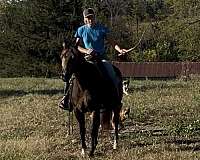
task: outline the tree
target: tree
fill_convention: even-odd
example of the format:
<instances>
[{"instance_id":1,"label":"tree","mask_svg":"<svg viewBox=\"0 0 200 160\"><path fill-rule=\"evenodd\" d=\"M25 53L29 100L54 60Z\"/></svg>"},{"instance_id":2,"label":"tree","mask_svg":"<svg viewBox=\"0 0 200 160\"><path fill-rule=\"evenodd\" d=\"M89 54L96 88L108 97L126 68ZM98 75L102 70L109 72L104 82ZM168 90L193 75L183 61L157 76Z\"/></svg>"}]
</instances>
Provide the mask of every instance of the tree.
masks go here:
<instances>
[{"instance_id":1,"label":"tree","mask_svg":"<svg viewBox=\"0 0 200 160\"><path fill-rule=\"evenodd\" d=\"M164 32L167 37L171 37L171 39L173 39L176 44L176 49L178 52L178 56L180 60L185 61L183 60L199 61L200 59L199 50L200 50L199 46L200 42L199 36L200 30L200 1L196 0L179 0L181 1L168 0L167 2L170 6L174 6L171 9L171 16L167 18L166 22L163 22L165 27L163 28L165 28Z\"/></svg>"},{"instance_id":2,"label":"tree","mask_svg":"<svg viewBox=\"0 0 200 160\"><path fill-rule=\"evenodd\" d=\"M119 15L125 15L127 12L128 7L130 2L128 1L130 0L123 0L125 1L117 0L101 0L101 4L100 2L101 7L105 9L106 12L109 13L110 22L110 26L112 27L114 22Z\"/></svg>"},{"instance_id":3,"label":"tree","mask_svg":"<svg viewBox=\"0 0 200 160\"><path fill-rule=\"evenodd\" d=\"M81 5L81 2L77 0L73 1L65 0L42 0L44 1L36 0L26 0L22 1L4 1L4 7L2 7L1 26L4 32L0 34L4 41L2 41L1 45L12 50L16 50L20 52L26 52L35 56L46 59L51 61L56 56L59 49L60 49L61 43L65 37L72 37L74 31L77 27L80 20L79 13Z\"/></svg>"}]
</instances>

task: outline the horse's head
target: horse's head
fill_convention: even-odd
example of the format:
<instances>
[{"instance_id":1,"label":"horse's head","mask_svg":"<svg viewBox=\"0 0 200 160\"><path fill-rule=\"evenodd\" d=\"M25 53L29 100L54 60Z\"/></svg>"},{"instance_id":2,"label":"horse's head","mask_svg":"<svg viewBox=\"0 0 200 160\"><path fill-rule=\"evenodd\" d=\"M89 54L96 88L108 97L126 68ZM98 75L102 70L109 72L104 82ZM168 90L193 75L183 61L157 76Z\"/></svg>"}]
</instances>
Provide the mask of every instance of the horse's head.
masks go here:
<instances>
[{"instance_id":1,"label":"horse's head","mask_svg":"<svg viewBox=\"0 0 200 160\"><path fill-rule=\"evenodd\" d=\"M76 46L65 46L63 50L62 51L61 56L60 56L62 64L62 68L63 74L71 74L75 72L76 68L81 62L82 60L83 62L82 56L78 50Z\"/></svg>"},{"instance_id":2,"label":"horse's head","mask_svg":"<svg viewBox=\"0 0 200 160\"><path fill-rule=\"evenodd\" d=\"M74 57L74 55L72 51L71 52L71 48L66 48L68 47L65 48L62 50L60 58L61 58L62 65L62 69L63 73L66 73L68 69L67 70L68 66L69 68L70 62Z\"/></svg>"}]
</instances>

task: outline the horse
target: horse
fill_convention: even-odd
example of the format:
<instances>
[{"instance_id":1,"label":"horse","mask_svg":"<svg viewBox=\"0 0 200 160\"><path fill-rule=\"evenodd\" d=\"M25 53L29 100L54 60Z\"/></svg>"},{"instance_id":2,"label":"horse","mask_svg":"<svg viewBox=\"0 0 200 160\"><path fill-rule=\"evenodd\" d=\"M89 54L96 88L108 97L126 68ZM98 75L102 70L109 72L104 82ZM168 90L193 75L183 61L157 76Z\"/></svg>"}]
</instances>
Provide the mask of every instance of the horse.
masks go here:
<instances>
[{"instance_id":1,"label":"horse","mask_svg":"<svg viewBox=\"0 0 200 160\"><path fill-rule=\"evenodd\" d=\"M69 98L70 104L72 107L79 125L80 134L82 150L82 155L85 155L87 147L86 145L85 138L86 131L85 124L85 115L88 111L92 113L92 118L91 141L91 148L88 156L93 156L98 142L98 137L99 127L101 122L100 119L100 115L108 114L113 113L113 119L112 119L114 126L114 138L113 149L117 149L118 137L118 132L120 111L122 106L122 102L121 104L123 94L122 83L122 76L118 68L113 66L117 76L119 78L118 93L109 78L105 76L102 72L100 68L103 68L102 63L100 63L98 57L95 61L95 63L86 60L84 56L78 50L76 46L68 46L65 50L61 56L62 60L62 66L64 70L68 72L67 74L72 76L72 84L70 88L70 93ZM109 123L110 119L108 119L102 123Z\"/></svg>"}]
</instances>

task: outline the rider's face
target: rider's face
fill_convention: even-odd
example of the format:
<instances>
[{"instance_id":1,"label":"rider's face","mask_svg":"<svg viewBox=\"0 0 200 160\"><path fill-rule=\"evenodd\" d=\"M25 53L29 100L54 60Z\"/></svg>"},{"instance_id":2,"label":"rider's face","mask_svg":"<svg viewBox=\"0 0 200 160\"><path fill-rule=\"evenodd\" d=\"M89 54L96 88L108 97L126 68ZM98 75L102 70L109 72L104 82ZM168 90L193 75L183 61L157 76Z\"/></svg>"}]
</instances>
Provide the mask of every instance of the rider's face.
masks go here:
<instances>
[{"instance_id":1,"label":"rider's face","mask_svg":"<svg viewBox=\"0 0 200 160\"><path fill-rule=\"evenodd\" d=\"M91 16L85 17L84 18L84 23L89 27L93 26L95 23L95 18L92 14Z\"/></svg>"}]
</instances>

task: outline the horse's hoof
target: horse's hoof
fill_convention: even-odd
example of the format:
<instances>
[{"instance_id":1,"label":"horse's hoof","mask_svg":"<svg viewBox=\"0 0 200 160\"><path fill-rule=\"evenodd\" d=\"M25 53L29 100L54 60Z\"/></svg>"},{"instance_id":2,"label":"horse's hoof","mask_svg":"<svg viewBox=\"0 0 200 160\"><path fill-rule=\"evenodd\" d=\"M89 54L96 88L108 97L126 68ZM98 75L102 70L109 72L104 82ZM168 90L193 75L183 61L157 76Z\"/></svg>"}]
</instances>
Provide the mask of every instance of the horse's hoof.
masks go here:
<instances>
[{"instance_id":1,"label":"horse's hoof","mask_svg":"<svg viewBox=\"0 0 200 160\"><path fill-rule=\"evenodd\" d=\"M82 149L81 154L84 158L86 154L84 153L86 153L85 149Z\"/></svg>"},{"instance_id":2,"label":"horse's hoof","mask_svg":"<svg viewBox=\"0 0 200 160\"><path fill-rule=\"evenodd\" d=\"M113 146L113 149L116 150L117 148L117 143L115 139Z\"/></svg>"}]
</instances>

